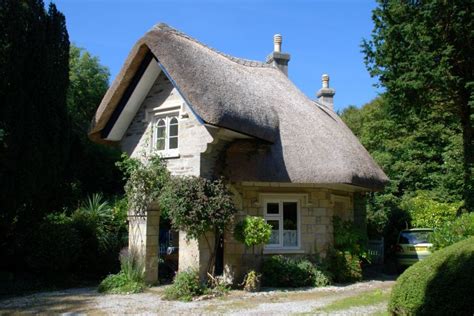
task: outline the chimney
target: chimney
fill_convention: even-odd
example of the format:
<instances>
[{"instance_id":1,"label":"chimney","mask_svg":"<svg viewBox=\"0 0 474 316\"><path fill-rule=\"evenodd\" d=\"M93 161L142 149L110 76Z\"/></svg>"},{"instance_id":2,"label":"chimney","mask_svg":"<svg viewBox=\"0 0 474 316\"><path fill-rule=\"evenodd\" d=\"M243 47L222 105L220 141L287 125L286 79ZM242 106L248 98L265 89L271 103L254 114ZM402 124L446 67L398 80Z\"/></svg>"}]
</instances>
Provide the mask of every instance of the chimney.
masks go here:
<instances>
[{"instance_id":1,"label":"chimney","mask_svg":"<svg viewBox=\"0 0 474 316\"><path fill-rule=\"evenodd\" d=\"M318 91L316 95L318 99L318 101L324 105L332 110L334 110L334 103L333 101L335 93L335 89L329 88L329 75L323 73L322 78L322 88Z\"/></svg>"},{"instance_id":2,"label":"chimney","mask_svg":"<svg viewBox=\"0 0 474 316\"><path fill-rule=\"evenodd\" d=\"M274 51L269 55L267 57L266 63L271 64L272 64L279 69L287 76L288 76L288 63L290 59L290 54L281 52L282 38L283 37L279 34L275 34L273 40L274 38Z\"/></svg>"}]
</instances>

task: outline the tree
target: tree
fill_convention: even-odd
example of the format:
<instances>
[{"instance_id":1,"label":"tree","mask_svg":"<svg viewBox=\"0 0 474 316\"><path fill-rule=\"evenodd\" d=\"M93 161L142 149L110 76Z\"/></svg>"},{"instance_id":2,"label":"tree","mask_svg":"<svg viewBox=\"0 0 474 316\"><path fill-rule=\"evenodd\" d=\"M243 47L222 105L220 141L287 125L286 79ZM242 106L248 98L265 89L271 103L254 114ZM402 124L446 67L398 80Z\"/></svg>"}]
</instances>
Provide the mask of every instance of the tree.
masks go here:
<instances>
[{"instance_id":1,"label":"tree","mask_svg":"<svg viewBox=\"0 0 474 316\"><path fill-rule=\"evenodd\" d=\"M42 0L0 0L0 84L0 126L3 131L3 143L0 147L0 232L0 247L18 255L22 248L18 234L23 234L42 218L46 210L60 207L64 190L64 176L67 166L67 158L70 146L69 141L70 132L66 104L66 96L68 84L69 41L64 16L56 8L55 4L50 4L47 11ZM14 257L7 251L1 251L8 258Z\"/></svg>"},{"instance_id":2,"label":"tree","mask_svg":"<svg viewBox=\"0 0 474 316\"><path fill-rule=\"evenodd\" d=\"M394 241L399 229L405 228L410 222L410 215L401 205L404 200L414 197L420 189L427 192L427 201L458 204L462 199L462 140L461 131L454 114L431 109L427 109L402 118L391 111L391 106L386 96L382 95L359 109L352 107L346 109L341 113L341 117L390 178L390 182L383 192L371 193L367 198L367 209L369 236L373 237L383 234L388 242Z\"/></svg>"},{"instance_id":3,"label":"tree","mask_svg":"<svg viewBox=\"0 0 474 316\"><path fill-rule=\"evenodd\" d=\"M108 88L109 74L108 68L102 65L97 57L92 55L87 51L72 44L70 48L69 68L70 66L69 75L70 84L67 97L68 110L75 128L80 130L81 133L87 133L91 120L96 110Z\"/></svg>"},{"instance_id":4,"label":"tree","mask_svg":"<svg viewBox=\"0 0 474 316\"><path fill-rule=\"evenodd\" d=\"M374 29L370 40L364 40L363 45L366 65L371 75L379 78L380 85L385 87L389 114L402 120L414 114L419 117L425 112L451 113L455 115L462 132L463 158L463 197L466 209L474 211L474 186L473 181L474 159L473 117L474 91L474 66L473 62L474 24L474 5L473 1L457 0L448 1L444 0L410 1L378 0L378 6L373 12ZM442 116L438 124L446 124Z\"/></svg>"},{"instance_id":5,"label":"tree","mask_svg":"<svg viewBox=\"0 0 474 316\"><path fill-rule=\"evenodd\" d=\"M69 167L66 181L71 189L67 203L71 204L88 195L98 192L102 192L106 194L115 194L122 191L123 183L119 172L115 165L120 159L120 149L109 147L93 143L89 140L87 135L90 123L96 109L100 103L108 88L109 74L108 68L102 65L96 56L92 56L87 50L71 45L69 53L69 76L70 84L67 93L67 108L71 123L71 150L69 156Z\"/></svg>"}]
</instances>

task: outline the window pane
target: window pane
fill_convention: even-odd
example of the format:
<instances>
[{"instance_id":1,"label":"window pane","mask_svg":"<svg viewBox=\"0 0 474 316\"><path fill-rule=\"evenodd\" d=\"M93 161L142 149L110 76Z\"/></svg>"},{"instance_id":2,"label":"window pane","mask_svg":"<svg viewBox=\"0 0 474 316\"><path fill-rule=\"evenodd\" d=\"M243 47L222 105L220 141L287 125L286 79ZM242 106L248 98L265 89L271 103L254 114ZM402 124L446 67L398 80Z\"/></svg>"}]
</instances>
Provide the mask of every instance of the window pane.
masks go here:
<instances>
[{"instance_id":1,"label":"window pane","mask_svg":"<svg viewBox=\"0 0 474 316\"><path fill-rule=\"evenodd\" d=\"M165 136L165 126L158 126L157 129L157 138L164 138Z\"/></svg>"},{"instance_id":2,"label":"window pane","mask_svg":"<svg viewBox=\"0 0 474 316\"><path fill-rule=\"evenodd\" d=\"M267 223L272 226L272 231L270 239L268 243L269 245L273 245L277 244L278 245L280 243L279 238L279 220L268 220Z\"/></svg>"},{"instance_id":3,"label":"window pane","mask_svg":"<svg viewBox=\"0 0 474 316\"><path fill-rule=\"evenodd\" d=\"M279 203L267 203L267 214L279 214Z\"/></svg>"},{"instance_id":4,"label":"window pane","mask_svg":"<svg viewBox=\"0 0 474 316\"><path fill-rule=\"evenodd\" d=\"M178 125L176 124L174 125L170 125L170 137L175 136L179 135L178 134Z\"/></svg>"},{"instance_id":5,"label":"window pane","mask_svg":"<svg viewBox=\"0 0 474 316\"><path fill-rule=\"evenodd\" d=\"M158 151L159 150L164 150L165 148L165 139L163 138L158 138L157 141L156 146Z\"/></svg>"},{"instance_id":6,"label":"window pane","mask_svg":"<svg viewBox=\"0 0 474 316\"><path fill-rule=\"evenodd\" d=\"M284 202L283 205L283 247L296 247L298 244L298 234L297 229L298 225L297 220L297 202Z\"/></svg>"},{"instance_id":7,"label":"window pane","mask_svg":"<svg viewBox=\"0 0 474 316\"><path fill-rule=\"evenodd\" d=\"M176 117L172 117L174 118L171 118L170 122L170 126L172 124L178 124L178 121Z\"/></svg>"},{"instance_id":8,"label":"window pane","mask_svg":"<svg viewBox=\"0 0 474 316\"><path fill-rule=\"evenodd\" d=\"M176 137L170 137L169 142L169 147L170 149L174 149L178 148L178 138Z\"/></svg>"}]
</instances>

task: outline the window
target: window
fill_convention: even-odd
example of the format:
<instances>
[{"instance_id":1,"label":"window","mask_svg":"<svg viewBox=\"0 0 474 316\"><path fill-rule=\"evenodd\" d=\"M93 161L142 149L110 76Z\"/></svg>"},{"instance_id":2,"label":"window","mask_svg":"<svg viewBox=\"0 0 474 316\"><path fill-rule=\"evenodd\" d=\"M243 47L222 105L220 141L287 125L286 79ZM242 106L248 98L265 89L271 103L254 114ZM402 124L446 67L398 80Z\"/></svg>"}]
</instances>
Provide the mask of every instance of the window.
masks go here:
<instances>
[{"instance_id":1,"label":"window","mask_svg":"<svg viewBox=\"0 0 474 316\"><path fill-rule=\"evenodd\" d=\"M268 224L272 226L272 234L266 248L283 248L294 249L298 248L300 244L299 240L300 238L299 202L296 200L270 200L265 202L265 219Z\"/></svg>"},{"instance_id":2,"label":"window","mask_svg":"<svg viewBox=\"0 0 474 316\"><path fill-rule=\"evenodd\" d=\"M163 152L172 152L178 149L178 121L177 116L163 116L156 118L154 126L154 146L155 150Z\"/></svg>"}]
</instances>

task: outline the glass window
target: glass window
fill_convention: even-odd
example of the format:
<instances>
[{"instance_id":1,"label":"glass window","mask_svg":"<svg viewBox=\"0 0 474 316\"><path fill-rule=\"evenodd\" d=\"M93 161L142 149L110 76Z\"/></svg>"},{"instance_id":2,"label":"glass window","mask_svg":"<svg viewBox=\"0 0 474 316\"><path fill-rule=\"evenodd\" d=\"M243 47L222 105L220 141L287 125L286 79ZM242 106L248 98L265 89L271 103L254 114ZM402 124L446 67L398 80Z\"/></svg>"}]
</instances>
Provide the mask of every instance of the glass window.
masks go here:
<instances>
[{"instance_id":1,"label":"glass window","mask_svg":"<svg viewBox=\"0 0 474 316\"><path fill-rule=\"evenodd\" d=\"M298 244L298 232L297 227L298 229L297 212L297 202L283 202L283 247L296 247Z\"/></svg>"},{"instance_id":2,"label":"glass window","mask_svg":"<svg viewBox=\"0 0 474 316\"><path fill-rule=\"evenodd\" d=\"M166 137L166 124L164 119L160 119L157 123L156 134L156 146L157 150L163 150L165 149Z\"/></svg>"},{"instance_id":3,"label":"glass window","mask_svg":"<svg viewBox=\"0 0 474 316\"><path fill-rule=\"evenodd\" d=\"M178 142L179 124L178 120L176 116L171 116L167 117L158 118L156 122L155 141L156 150L160 151L164 151L178 148Z\"/></svg>"},{"instance_id":4,"label":"glass window","mask_svg":"<svg viewBox=\"0 0 474 316\"><path fill-rule=\"evenodd\" d=\"M299 233L298 210L298 202L294 201L287 201L282 200L278 201L273 201L265 203L265 216L266 222L272 226L272 233L269 241L267 245L268 247L279 248L297 248L299 245Z\"/></svg>"},{"instance_id":5,"label":"glass window","mask_svg":"<svg viewBox=\"0 0 474 316\"><path fill-rule=\"evenodd\" d=\"M178 148L178 121L176 117L172 117L170 121L169 143L169 147L170 149L174 149Z\"/></svg>"}]
</instances>

